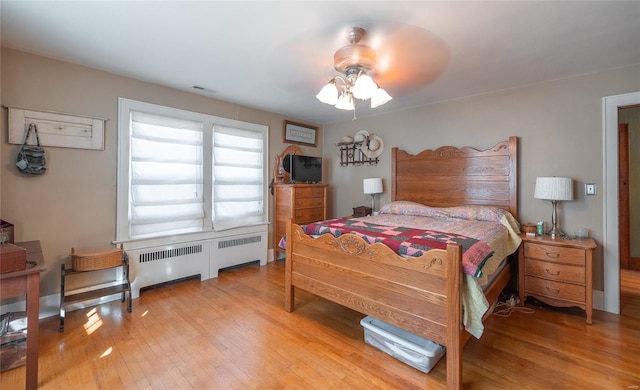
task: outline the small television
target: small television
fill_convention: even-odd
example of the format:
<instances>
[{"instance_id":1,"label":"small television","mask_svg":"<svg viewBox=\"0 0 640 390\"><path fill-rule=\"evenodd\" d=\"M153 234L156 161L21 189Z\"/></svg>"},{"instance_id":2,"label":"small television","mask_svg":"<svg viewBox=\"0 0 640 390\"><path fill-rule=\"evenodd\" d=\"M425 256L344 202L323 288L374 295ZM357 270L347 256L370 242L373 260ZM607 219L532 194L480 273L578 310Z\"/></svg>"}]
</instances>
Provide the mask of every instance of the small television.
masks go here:
<instances>
[{"instance_id":1,"label":"small television","mask_svg":"<svg viewBox=\"0 0 640 390\"><path fill-rule=\"evenodd\" d=\"M284 161L285 169L288 167L291 181L293 183L320 183L322 180L322 157L315 157L291 154L286 156ZM289 162L285 161L288 156Z\"/></svg>"}]
</instances>

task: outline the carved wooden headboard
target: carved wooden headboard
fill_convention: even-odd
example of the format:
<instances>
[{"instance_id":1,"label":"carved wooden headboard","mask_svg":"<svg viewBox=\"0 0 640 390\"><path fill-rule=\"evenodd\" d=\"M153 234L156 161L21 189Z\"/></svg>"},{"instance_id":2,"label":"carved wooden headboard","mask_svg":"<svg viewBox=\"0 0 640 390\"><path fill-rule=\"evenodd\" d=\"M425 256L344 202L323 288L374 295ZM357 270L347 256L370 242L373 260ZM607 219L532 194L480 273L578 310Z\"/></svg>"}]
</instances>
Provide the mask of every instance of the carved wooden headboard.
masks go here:
<instances>
[{"instance_id":1,"label":"carved wooden headboard","mask_svg":"<svg viewBox=\"0 0 640 390\"><path fill-rule=\"evenodd\" d=\"M434 150L425 150L416 155L412 155L395 147L392 150L392 200L407 200L437 207L446 207L464 205L484 205L500 207L509 211L516 219L518 214L518 193L517 189L518 159L518 138L513 136L506 141L501 142L489 149L482 151L469 147L458 148L447 145Z\"/></svg>"}]
</instances>

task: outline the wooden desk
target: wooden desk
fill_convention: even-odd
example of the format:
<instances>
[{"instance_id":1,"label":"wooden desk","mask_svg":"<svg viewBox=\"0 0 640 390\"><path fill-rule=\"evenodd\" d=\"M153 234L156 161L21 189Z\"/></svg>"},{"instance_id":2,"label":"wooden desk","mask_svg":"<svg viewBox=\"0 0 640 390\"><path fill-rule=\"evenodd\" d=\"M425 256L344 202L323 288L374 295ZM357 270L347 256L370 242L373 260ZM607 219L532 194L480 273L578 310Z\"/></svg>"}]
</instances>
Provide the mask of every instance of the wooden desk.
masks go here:
<instances>
[{"instance_id":1,"label":"wooden desk","mask_svg":"<svg viewBox=\"0 0 640 390\"><path fill-rule=\"evenodd\" d=\"M26 378L26 389L36 389L38 385L38 351L39 329L39 293L40 273L44 271L44 260L39 241L30 241L15 244L27 249L27 261L36 261L36 265L27 264L26 270L0 274L0 299L3 299L15 297L26 296L27 326Z\"/></svg>"}]
</instances>

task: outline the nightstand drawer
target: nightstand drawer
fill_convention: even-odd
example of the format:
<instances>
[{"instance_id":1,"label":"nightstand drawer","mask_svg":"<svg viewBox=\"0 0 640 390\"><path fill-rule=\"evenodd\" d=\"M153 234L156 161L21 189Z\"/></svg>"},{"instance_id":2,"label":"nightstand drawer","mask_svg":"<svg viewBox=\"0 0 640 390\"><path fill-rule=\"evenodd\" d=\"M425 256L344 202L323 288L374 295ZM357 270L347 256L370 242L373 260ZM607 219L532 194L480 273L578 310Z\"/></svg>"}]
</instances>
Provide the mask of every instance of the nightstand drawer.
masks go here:
<instances>
[{"instance_id":1,"label":"nightstand drawer","mask_svg":"<svg viewBox=\"0 0 640 390\"><path fill-rule=\"evenodd\" d=\"M585 283L585 268L583 267L552 263L552 262L541 261L530 259L525 260L525 274L542 278L558 281L577 283L584 285Z\"/></svg>"},{"instance_id":2,"label":"nightstand drawer","mask_svg":"<svg viewBox=\"0 0 640 390\"><path fill-rule=\"evenodd\" d=\"M325 219L324 218L324 208L320 207L321 208L317 208L301 209L295 211L295 217L296 223L301 224L313 222Z\"/></svg>"},{"instance_id":3,"label":"nightstand drawer","mask_svg":"<svg viewBox=\"0 0 640 390\"><path fill-rule=\"evenodd\" d=\"M585 303L585 287L580 285L576 285L542 279L526 275L525 278L525 291L552 298L565 300L582 303Z\"/></svg>"},{"instance_id":4,"label":"nightstand drawer","mask_svg":"<svg viewBox=\"0 0 640 390\"><path fill-rule=\"evenodd\" d=\"M324 188L320 187L321 188L308 187L305 187L301 188L295 188L295 194L296 198L323 198L324 196Z\"/></svg>"},{"instance_id":5,"label":"nightstand drawer","mask_svg":"<svg viewBox=\"0 0 640 390\"><path fill-rule=\"evenodd\" d=\"M296 198L295 204L296 208L322 207L324 206L324 199L325 198L322 197L318 198Z\"/></svg>"},{"instance_id":6,"label":"nightstand drawer","mask_svg":"<svg viewBox=\"0 0 640 390\"><path fill-rule=\"evenodd\" d=\"M536 243L524 243L524 256L527 258L531 258L546 261L584 266L585 264L585 251L582 249L540 244Z\"/></svg>"},{"instance_id":7,"label":"nightstand drawer","mask_svg":"<svg viewBox=\"0 0 640 390\"><path fill-rule=\"evenodd\" d=\"M361 206L353 208L353 212L352 216L355 218L361 217L365 217L372 214L372 209L369 207L364 206Z\"/></svg>"}]
</instances>

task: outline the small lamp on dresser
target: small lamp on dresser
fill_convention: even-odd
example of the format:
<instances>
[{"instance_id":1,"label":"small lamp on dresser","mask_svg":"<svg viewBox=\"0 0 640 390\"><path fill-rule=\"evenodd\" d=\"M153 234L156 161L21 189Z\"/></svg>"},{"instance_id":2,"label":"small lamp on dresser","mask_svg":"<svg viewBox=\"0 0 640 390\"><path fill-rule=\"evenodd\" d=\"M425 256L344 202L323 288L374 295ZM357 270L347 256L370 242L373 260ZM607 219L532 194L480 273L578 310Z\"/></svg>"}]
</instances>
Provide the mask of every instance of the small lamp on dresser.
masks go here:
<instances>
[{"instance_id":1,"label":"small lamp on dresser","mask_svg":"<svg viewBox=\"0 0 640 390\"><path fill-rule=\"evenodd\" d=\"M371 206L372 214L375 210L374 202L375 200L375 195L383 192L382 178L368 178L363 180L363 190L364 194L371 194Z\"/></svg>"},{"instance_id":2,"label":"small lamp on dresser","mask_svg":"<svg viewBox=\"0 0 640 390\"><path fill-rule=\"evenodd\" d=\"M547 233L553 239L558 238L564 235L558 227L557 212L556 213L557 202L564 200L573 200L573 182L571 178L561 177L538 177L535 184L534 197L538 199L550 200L553 206L552 217L552 227Z\"/></svg>"}]
</instances>

